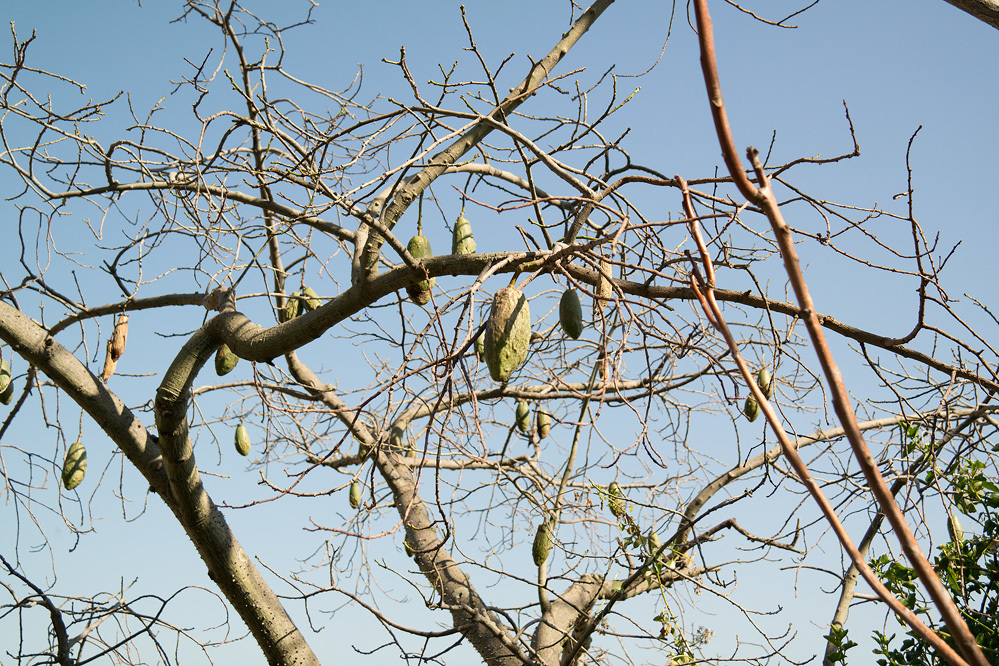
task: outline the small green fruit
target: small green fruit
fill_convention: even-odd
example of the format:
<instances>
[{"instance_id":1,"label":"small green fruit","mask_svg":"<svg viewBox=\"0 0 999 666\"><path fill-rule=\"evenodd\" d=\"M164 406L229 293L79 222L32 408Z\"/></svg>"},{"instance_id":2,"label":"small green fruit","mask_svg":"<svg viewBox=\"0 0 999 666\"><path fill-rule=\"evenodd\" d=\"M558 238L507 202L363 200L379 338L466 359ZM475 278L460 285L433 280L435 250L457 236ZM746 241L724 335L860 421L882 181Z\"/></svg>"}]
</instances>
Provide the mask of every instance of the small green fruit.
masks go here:
<instances>
[{"instance_id":1,"label":"small green fruit","mask_svg":"<svg viewBox=\"0 0 999 666\"><path fill-rule=\"evenodd\" d=\"M530 432L530 415L527 402L523 400L518 400L516 406L516 426L521 432L526 434Z\"/></svg>"},{"instance_id":2,"label":"small green fruit","mask_svg":"<svg viewBox=\"0 0 999 666\"><path fill-rule=\"evenodd\" d=\"M485 338L485 333L483 332L476 338L475 343L475 352L478 359L482 363L485 359L485 348L484 344Z\"/></svg>"},{"instance_id":3,"label":"small green fruit","mask_svg":"<svg viewBox=\"0 0 999 666\"><path fill-rule=\"evenodd\" d=\"M553 528L550 522L547 521L540 524L534 540L532 551L533 559L536 566L541 566L547 559L551 549L553 540Z\"/></svg>"},{"instance_id":4,"label":"small green fruit","mask_svg":"<svg viewBox=\"0 0 999 666\"><path fill-rule=\"evenodd\" d=\"M773 397L774 388L771 374L766 366L763 366L760 370L757 376L757 383L764 396L769 399Z\"/></svg>"},{"instance_id":5,"label":"small green fruit","mask_svg":"<svg viewBox=\"0 0 999 666\"><path fill-rule=\"evenodd\" d=\"M251 447L250 437L244 424L240 422L236 429L234 441L236 450L240 455L245 456L249 454Z\"/></svg>"},{"instance_id":6,"label":"small green fruit","mask_svg":"<svg viewBox=\"0 0 999 666\"><path fill-rule=\"evenodd\" d=\"M87 454L81 440L77 440L74 444L71 445L65 457L62 472L62 481L66 490L72 490L81 484L85 476L87 469Z\"/></svg>"},{"instance_id":7,"label":"small green fruit","mask_svg":"<svg viewBox=\"0 0 999 666\"><path fill-rule=\"evenodd\" d=\"M281 323L290 321L298 316L301 308L300 299L301 295L302 295L300 291L296 291L287 298L284 308L279 313Z\"/></svg>"},{"instance_id":8,"label":"small green fruit","mask_svg":"<svg viewBox=\"0 0 999 666\"><path fill-rule=\"evenodd\" d=\"M353 509L357 509L361 503L361 485L360 481L355 479L350 485L349 498L350 505Z\"/></svg>"},{"instance_id":9,"label":"small green fruit","mask_svg":"<svg viewBox=\"0 0 999 666\"><path fill-rule=\"evenodd\" d=\"M13 382L8 382L7 386L0 394L0 403L5 405L9 405L12 401L14 393L14 386Z\"/></svg>"},{"instance_id":10,"label":"small green fruit","mask_svg":"<svg viewBox=\"0 0 999 666\"><path fill-rule=\"evenodd\" d=\"M538 432L539 439L545 439L551 431L551 418L548 412L544 408L540 408L537 412L536 417L536 421Z\"/></svg>"},{"instance_id":11,"label":"small green fruit","mask_svg":"<svg viewBox=\"0 0 999 666\"><path fill-rule=\"evenodd\" d=\"M317 309L322 305L322 301L311 287L303 286L301 294L304 300L304 307L305 311L309 311Z\"/></svg>"},{"instance_id":12,"label":"small green fruit","mask_svg":"<svg viewBox=\"0 0 999 666\"><path fill-rule=\"evenodd\" d=\"M754 397L751 395L746 398L743 409L744 414L750 422L754 422L759 415L760 411L759 405Z\"/></svg>"},{"instance_id":13,"label":"small green fruit","mask_svg":"<svg viewBox=\"0 0 999 666\"><path fill-rule=\"evenodd\" d=\"M569 288L565 291L561 297L559 307L560 323L563 330L566 334L573 339L578 339L581 335L583 331L583 319L580 299L577 290Z\"/></svg>"},{"instance_id":14,"label":"small green fruit","mask_svg":"<svg viewBox=\"0 0 999 666\"><path fill-rule=\"evenodd\" d=\"M4 359L0 359L0 392L6 391L11 382L11 371L8 362Z\"/></svg>"},{"instance_id":15,"label":"small green fruit","mask_svg":"<svg viewBox=\"0 0 999 666\"><path fill-rule=\"evenodd\" d=\"M493 379L499 382L507 381L515 369L519 367L526 360L531 334L531 321L528 301L521 291L512 286L498 290L494 296L489 318L486 325L484 346L486 361Z\"/></svg>"},{"instance_id":16,"label":"small green fruit","mask_svg":"<svg viewBox=\"0 0 999 666\"><path fill-rule=\"evenodd\" d=\"M956 514L948 512L948 531L951 541L956 543L964 540L964 530Z\"/></svg>"},{"instance_id":17,"label":"small green fruit","mask_svg":"<svg viewBox=\"0 0 999 666\"><path fill-rule=\"evenodd\" d=\"M411 284L407 286L407 292L413 302L419 305L424 305L429 302L431 294L431 290L435 283L435 278L432 277L427 280L422 280ZM433 256L431 246L428 238L422 235L418 235L411 238L408 243L407 249L414 258L419 259L429 258Z\"/></svg>"},{"instance_id":18,"label":"small green fruit","mask_svg":"<svg viewBox=\"0 0 999 666\"><path fill-rule=\"evenodd\" d=\"M619 517L624 514L625 510L624 503L624 494L619 484L615 481L608 486L608 508L615 517Z\"/></svg>"},{"instance_id":19,"label":"small green fruit","mask_svg":"<svg viewBox=\"0 0 999 666\"><path fill-rule=\"evenodd\" d=\"M456 221L454 226L452 248L452 254L473 254L476 250L476 243L472 231L470 221L461 215Z\"/></svg>"},{"instance_id":20,"label":"small green fruit","mask_svg":"<svg viewBox=\"0 0 999 666\"><path fill-rule=\"evenodd\" d=\"M233 370L236 366L239 359L224 342L216 353L215 360L215 370L218 376L224 376Z\"/></svg>"}]
</instances>

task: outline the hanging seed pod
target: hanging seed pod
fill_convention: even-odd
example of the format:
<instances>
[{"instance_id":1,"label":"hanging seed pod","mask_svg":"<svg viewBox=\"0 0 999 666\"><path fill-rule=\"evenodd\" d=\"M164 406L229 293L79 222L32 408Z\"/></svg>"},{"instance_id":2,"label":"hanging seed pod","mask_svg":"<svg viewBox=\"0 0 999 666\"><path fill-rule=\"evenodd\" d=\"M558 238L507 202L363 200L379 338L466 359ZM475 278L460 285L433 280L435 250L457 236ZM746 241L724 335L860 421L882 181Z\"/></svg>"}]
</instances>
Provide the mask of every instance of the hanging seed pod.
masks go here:
<instances>
[{"instance_id":1,"label":"hanging seed pod","mask_svg":"<svg viewBox=\"0 0 999 666\"><path fill-rule=\"evenodd\" d=\"M551 549L553 540L553 528L550 522L546 521L539 525L534 541L532 551L533 559L536 566L541 566L547 559Z\"/></svg>"},{"instance_id":2,"label":"hanging seed pod","mask_svg":"<svg viewBox=\"0 0 999 666\"><path fill-rule=\"evenodd\" d=\"M0 392L5 392L11 383L11 372L10 367L7 361L3 359L0 359Z\"/></svg>"},{"instance_id":3,"label":"hanging seed pod","mask_svg":"<svg viewBox=\"0 0 999 666\"><path fill-rule=\"evenodd\" d=\"M302 286L301 295L304 300L303 304L305 312L317 309L322 305L322 302L315 291L310 287Z\"/></svg>"},{"instance_id":4,"label":"hanging seed pod","mask_svg":"<svg viewBox=\"0 0 999 666\"><path fill-rule=\"evenodd\" d=\"M528 301L521 291L510 285L500 290L494 295L490 315L486 325L484 346L486 361L493 379L499 382L505 382L517 367L525 362L531 335L531 322Z\"/></svg>"},{"instance_id":5,"label":"hanging seed pod","mask_svg":"<svg viewBox=\"0 0 999 666\"><path fill-rule=\"evenodd\" d=\"M581 304L578 292L574 289L569 288L565 291L560 299L559 310L561 328L566 334L573 339L578 339L581 335L583 331L583 322Z\"/></svg>"},{"instance_id":6,"label":"hanging seed pod","mask_svg":"<svg viewBox=\"0 0 999 666\"><path fill-rule=\"evenodd\" d=\"M113 375L115 371L117 362L113 356L112 350L113 340L109 339L107 342L107 348L105 362L101 377L102 380L106 383Z\"/></svg>"},{"instance_id":7,"label":"hanging seed pod","mask_svg":"<svg viewBox=\"0 0 999 666\"><path fill-rule=\"evenodd\" d=\"M530 432L530 415L528 405L525 400L518 400L516 404L516 426L521 432L526 434Z\"/></svg>"},{"instance_id":8,"label":"hanging seed pod","mask_svg":"<svg viewBox=\"0 0 999 666\"><path fill-rule=\"evenodd\" d=\"M483 332L476 338L475 343L475 352L479 362L483 362L485 359L485 333Z\"/></svg>"},{"instance_id":9,"label":"hanging seed pod","mask_svg":"<svg viewBox=\"0 0 999 666\"><path fill-rule=\"evenodd\" d=\"M251 444L247 429L241 421L236 429L234 441L236 450L241 455L246 457L249 453L251 448Z\"/></svg>"},{"instance_id":10,"label":"hanging seed pod","mask_svg":"<svg viewBox=\"0 0 999 666\"><path fill-rule=\"evenodd\" d=\"M472 231L470 221L462 216L456 220L453 231L452 254L473 254L476 250L476 243Z\"/></svg>"},{"instance_id":11,"label":"hanging seed pod","mask_svg":"<svg viewBox=\"0 0 999 666\"><path fill-rule=\"evenodd\" d=\"M129 316L122 314L119 317L114 327L109 348L110 353L114 361L118 361L123 354L126 346Z\"/></svg>"},{"instance_id":12,"label":"hanging seed pod","mask_svg":"<svg viewBox=\"0 0 999 666\"><path fill-rule=\"evenodd\" d=\"M279 318L281 323L287 322L292 320L298 316L301 308L300 298L303 294L297 290L287 297L285 305L282 310L279 311Z\"/></svg>"},{"instance_id":13,"label":"hanging seed pod","mask_svg":"<svg viewBox=\"0 0 999 666\"><path fill-rule=\"evenodd\" d=\"M773 397L774 388L771 374L767 366L763 366L760 370L757 376L757 383L764 396L769 399Z\"/></svg>"},{"instance_id":14,"label":"hanging seed pod","mask_svg":"<svg viewBox=\"0 0 999 666\"><path fill-rule=\"evenodd\" d=\"M551 431L551 418L548 412L544 408L540 408L537 412L536 417L536 422L539 439L545 439Z\"/></svg>"},{"instance_id":15,"label":"hanging seed pod","mask_svg":"<svg viewBox=\"0 0 999 666\"><path fill-rule=\"evenodd\" d=\"M355 479L350 485L349 496L349 500L351 508L356 509L361 505L361 485L360 481Z\"/></svg>"},{"instance_id":16,"label":"hanging seed pod","mask_svg":"<svg viewBox=\"0 0 999 666\"><path fill-rule=\"evenodd\" d=\"M759 415L760 411L759 405L754 397L751 395L746 398L743 409L743 413L750 422L754 422Z\"/></svg>"},{"instance_id":17,"label":"hanging seed pod","mask_svg":"<svg viewBox=\"0 0 999 666\"><path fill-rule=\"evenodd\" d=\"M956 514L948 511L948 531L951 542L958 543L964 540L964 530Z\"/></svg>"},{"instance_id":18,"label":"hanging seed pod","mask_svg":"<svg viewBox=\"0 0 999 666\"><path fill-rule=\"evenodd\" d=\"M6 388L2 391L0 391L0 402L4 405L9 405L12 401L14 393L14 386L12 381L7 383Z\"/></svg>"},{"instance_id":19,"label":"hanging seed pod","mask_svg":"<svg viewBox=\"0 0 999 666\"><path fill-rule=\"evenodd\" d=\"M233 370L236 366L239 359L224 342L216 353L214 362L215 366L215 370L218 376L224 376Z\"/></svg>"},{"instance_id":20,"label":"hanging seed pod","mask_svg":"<svg viewBox=\"0 0 999 666\"><path fill-rule=\"evenodd\" d=\"M419 305L424 305L429 302L431 294L431 290L435 283L435 278L431 277L427 280L422 280L411 284L407 286L407 292L413 302ZM429 240L427 237L418 234L410 239L407 246L409 253L416 259L431 258L433 254Z\"/></svg>"},{"instance_id":21,"label":"hanging seed pod","mask_svg":"<svg viewBox=\"0 0 999 666\"><path fill-rule=\"evenodd\" d=\"M87 455L82 440L78 439L75 443L71 445L65 457L61 475L63 484L66 490L72 490L81 484L85 476L87 469Z\"/></svg>"},{"instance_id":22,"label":"hanging seed pod","mask_svg":"<svg viewBox=\"0 0 999 666\"><path fill-rule=\"evenodd\" d=\"M615 517L619 517L624 514L625 510L624 503L624 495L620 485L616 482L612 482L608 487L608 508Z\"/></svg>"}]
</instances>

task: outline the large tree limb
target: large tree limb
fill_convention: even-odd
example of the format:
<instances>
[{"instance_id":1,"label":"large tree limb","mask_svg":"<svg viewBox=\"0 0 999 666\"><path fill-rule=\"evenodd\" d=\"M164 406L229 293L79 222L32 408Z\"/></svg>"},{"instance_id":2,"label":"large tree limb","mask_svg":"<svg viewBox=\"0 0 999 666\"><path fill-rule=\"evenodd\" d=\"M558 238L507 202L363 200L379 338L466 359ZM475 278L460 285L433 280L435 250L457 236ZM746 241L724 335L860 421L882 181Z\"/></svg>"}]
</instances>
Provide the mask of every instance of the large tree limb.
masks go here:
<instances>
[{"instance_id":1,"label":"large tree limb","mask_svg":"<svg viewBox=\"0 0 999 666\"><path fill-rule=\"evenodd\" d=\"M999 29L999 3L995 0L945 0L950 4L968 13L994 28Z\"/></svg>"}]
</instances>

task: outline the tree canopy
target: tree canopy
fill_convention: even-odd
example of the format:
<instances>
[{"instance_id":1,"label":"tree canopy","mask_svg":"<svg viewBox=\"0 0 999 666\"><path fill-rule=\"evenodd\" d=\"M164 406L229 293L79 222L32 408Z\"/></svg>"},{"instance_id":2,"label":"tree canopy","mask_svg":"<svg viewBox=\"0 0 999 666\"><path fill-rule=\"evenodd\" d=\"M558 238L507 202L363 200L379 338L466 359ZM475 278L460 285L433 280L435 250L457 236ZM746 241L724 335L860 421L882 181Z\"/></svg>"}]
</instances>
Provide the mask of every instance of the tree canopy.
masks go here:
<instances>
[{"instance_id":1,"label":"tree canopy","mask_svg":"<svg viewBox=\"0 0 999 666\"><path fill-rule=\"evenodd\" d=\"M324 38L315 3L277 7L233 0L186 0L177 28L192 36L149 108L129 92L93 98L83 82L46 62L44 33L10 32L11 53L0 67L0 165L9 188L0 298L0 469L4 484L0 635L11 663L203 663L249 645L273 664L309 664L340 659L542 665L697 662L798 663L817 653L834 665L862 640L886 663L995 663L998 552L995 316L988 283L955 285L949 276L966 232L920 221L911 158L920 130L914 126L896 178L872 201L830 199L816 173L842 174L860 160L863 136L848 100L836 109L838 151L820 155L780 146L764 127L744 146L738 112L725 107L726 69L719 74L714 28L706 0L665 9L655 56L641 72L618 73L605 44L626 39L612 0L560 5L560 28L522 31L532 55L511 55L473 7L446 9L460 30L439 41L453 65L428 61L405 47L379 64L397 83L390 91L369 90L370 62L315 71L295 51ZM643 86L666 87L680 49L700 80L682 92L714 135L694 156L649 154L651 137L685 132L679 119L649 114ZM787 31L814 2L773 17L734 3L713 3L739 30ZM119 584L88 575L89 557L124 561ZM743 84L764 70L749 57L731 77ZM836 288L858 293L826 309ZM795 103L761 96L758 105Z\"/></svg>"}]
</instances>

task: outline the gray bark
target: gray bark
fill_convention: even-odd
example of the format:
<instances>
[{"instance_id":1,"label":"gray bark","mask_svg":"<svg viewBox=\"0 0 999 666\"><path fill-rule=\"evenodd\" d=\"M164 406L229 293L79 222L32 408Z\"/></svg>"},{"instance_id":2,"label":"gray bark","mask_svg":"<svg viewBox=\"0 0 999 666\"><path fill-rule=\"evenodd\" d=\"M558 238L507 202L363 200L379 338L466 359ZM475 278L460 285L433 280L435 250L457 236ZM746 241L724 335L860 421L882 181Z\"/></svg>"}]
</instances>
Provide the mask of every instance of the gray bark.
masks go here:
<instances>
[{"instance_id":1,"label":"gray bark","mask_svg":"<svg viewBox=\"0 0 999 666\"><path fill-rule=\"evenodd\" d=\"M950 4L964 11L994 28L999 29L999 1L995 0L945 0Z\"/></svg>"}]
</instances>

